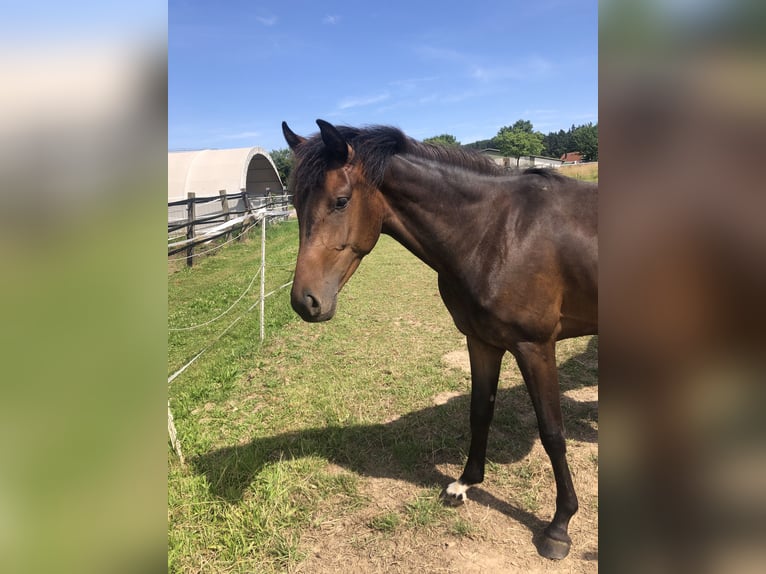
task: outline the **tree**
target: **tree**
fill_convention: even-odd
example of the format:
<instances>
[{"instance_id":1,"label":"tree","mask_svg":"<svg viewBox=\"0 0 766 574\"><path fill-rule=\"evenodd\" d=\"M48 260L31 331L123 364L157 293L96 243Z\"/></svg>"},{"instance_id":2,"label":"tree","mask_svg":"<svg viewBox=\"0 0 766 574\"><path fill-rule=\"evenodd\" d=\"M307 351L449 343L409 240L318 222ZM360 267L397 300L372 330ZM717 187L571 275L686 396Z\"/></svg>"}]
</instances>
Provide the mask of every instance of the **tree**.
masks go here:
<instances>
[{"instance_id":1,"label":"tree","mask_svg":"<svg viewBox=\"0 0 766 574\"><path fill-rule=\"evenodd\" d=\"M462 147L469 149L479 150L483 150L494 147L493 139L487 139L485 140L480 140L467 144L463 144Z\"/></svg>"},{"instance_id":2,"label":"tree","mask_svg":"<svg viewBox=\"0 0 766 574\"><path fill-rule=\"evenodd\" d=\"M542 151L544 146L543 141L544 137L542 133L533 131L533 126L531 122L527 120L518 120L511 126L501 127L493 141L495 146L507 157L515 157L519 166L519 157L529 155L539 155Z\"/></svg>"},{"instance_id":3,"label":"tree","mask_svg":"<svg viewBox=\"0 0 766 574\"><path fill-rule=\"evenodd\" d=\"M424 139L423 143L446 146L460 146L460 144L454 136L450 134L442 134L440 135Z\"/></svg>"},{"instance_id":4,"label":"tree","mask_svg":"<svg viewBox=\"0 0 766 574\"><path fill-rule=\"evenodd\" d=\"M598 124L594 125L591 123L573 128L571 136L572 141L575 151L579 151L583 157L583 161L598 161Z\"/></svg>"},{"instance_id":5,"label":"tree","mask_svg":"<svg viewBox=\"0 0 766 574\"><path fill-rule=\"evenodd\" d=\"M271 157L276 167L283 184L286 185L293 165L293 155L290 149L284 148L285 149L273 150L270 153Z\"/></svg>"},{"instance_id":6,"label":"tree","mask_svg":"<svg viewBox=\"0 0 766 574\"><path fill-rule=\"evenodd\" d=\"M501 131L505 129L510 129L515 131L519 131L529 133L533 133L533 125L531 121L527 120L519 119L509 128L505 127L500 130Z\"/></svg>"},{"instance_id":7,"label":"tree","mask_svg":"<svg viewBox=\"0 0 766 574\"><path fill-rule=\"evenodd\" d=\"M544 146L543 155L555 158L559 158L566 153L570 151L575 151L572 146L571 137L571 131L564 131L563 129L556 132L551 132L543 137Z\"/></svg>"},{"instance_id":8,"label":"tree","mask_svg":"<svg viewBox=\"0 0 766 574\"><path fill-rule=\"evenodd\" d=\"M544 154L557 158L568 152L578 152L582 153L584 161L598 161L598 125L588 124L577 126L573 124L570 129L566 131L562 130L558 132L551 132L544 136Z\"/></svg>"}]
</instances>

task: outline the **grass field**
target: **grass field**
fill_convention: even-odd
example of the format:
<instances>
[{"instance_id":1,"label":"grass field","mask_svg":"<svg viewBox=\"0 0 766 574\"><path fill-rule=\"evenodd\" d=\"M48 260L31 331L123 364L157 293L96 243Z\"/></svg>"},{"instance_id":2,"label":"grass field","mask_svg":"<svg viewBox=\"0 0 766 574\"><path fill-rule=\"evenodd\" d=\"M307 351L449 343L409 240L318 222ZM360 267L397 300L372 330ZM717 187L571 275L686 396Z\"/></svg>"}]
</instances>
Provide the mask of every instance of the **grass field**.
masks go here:
<instances>
[{"instance_id":1,"label":"grass field","mask_svg":"<svg viewBox=\"0 0 766 574\"><path fill-rule=\"evenodd\" d=\"M430 572L597 571L597 338L563 341L558 350L570 460L581 508L572 523L573 550L563 564L539 558L531 540L552 516L556 493L549 461L538 441L534 413L515 364L506 358L490 440L485 484L470 491L468 503L458 508L445 507L438 498L442 488L461 473L468 446L468 394L470 385L464 339L456 330L439 297L434 273L388 237L383 237L340 295L336 319L324 324L304 324L290 310L288 288L266 301L266 343L259 343L257 308L247 315L169 386L171 405L188 464L182 466L169 448L168 525L168 564L171 572L305 572L309 573ZM188 269L169 272L169 327L181 327L207 321L232 304L249 283L259 263L260 247L257 233L249 240L233 243ZM201 330L169 333L169 375L257 300L257 280L251 292L223 319ZM267 291L289 280L297 249L297 225L290 221L268 229Z\"/></svg>"},{"instance_id":2,"label":"grass field","mask_svg":"<svg viewBox=\"0 0 766 574\"><path fill-rule=\"evenodd\" d=\"M589 162L589 163L560 166L559 170L562 174L572 178L595 182L598 181L598 162Z\"/></svg>"}]
</instances>

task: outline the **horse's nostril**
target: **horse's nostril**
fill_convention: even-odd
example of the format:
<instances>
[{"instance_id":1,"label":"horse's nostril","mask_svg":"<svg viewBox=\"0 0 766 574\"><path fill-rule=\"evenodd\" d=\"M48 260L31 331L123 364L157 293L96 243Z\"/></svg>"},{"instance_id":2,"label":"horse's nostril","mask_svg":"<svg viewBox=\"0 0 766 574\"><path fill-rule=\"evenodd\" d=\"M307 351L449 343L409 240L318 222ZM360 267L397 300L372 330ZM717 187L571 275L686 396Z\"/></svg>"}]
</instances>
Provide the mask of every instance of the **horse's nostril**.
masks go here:
<instances>
[{"instance_id":1,"label":"horse's nostril","mask_svg":"<svg viewBox=\"0 0 766 574\"><path fill-rule=\"evenodd\" d=\"M318 311L320 307L318 300L310 293L305 293L305 301L307 308L313 312Z\"/></svg>"}]
</instances>

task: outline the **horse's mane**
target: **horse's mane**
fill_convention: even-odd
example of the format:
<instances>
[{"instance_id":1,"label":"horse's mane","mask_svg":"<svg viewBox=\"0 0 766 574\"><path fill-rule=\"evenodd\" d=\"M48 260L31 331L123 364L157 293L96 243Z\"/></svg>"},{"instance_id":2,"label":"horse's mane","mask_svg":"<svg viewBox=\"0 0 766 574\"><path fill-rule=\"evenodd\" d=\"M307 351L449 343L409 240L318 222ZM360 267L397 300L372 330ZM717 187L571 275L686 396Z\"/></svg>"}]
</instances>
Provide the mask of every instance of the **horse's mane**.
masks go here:
<instances>
[{"instance_id":1,"label":"horse's mane","mask_svg":"<svg viewBox=\"0 0 766 574\"><path fill-rule=\"evenodd\" d=\"M433 145L419 142L407 136L399 129L387 126L372 126L361 128L346 126L336 126L336 128L353 149L355 160L362 164L366 176L373 184L379 184L382 180L389 161L394 155L410 155L484 174L500 175L503 170L488 158L478 153L457 147ZM325 148L320 135L315 134L298 147L297 154L298 161L293 175L303 184L318 184L322 181L326 168Z\"/></svg>"},{"instance_id":2,"label":"horse's mane","mask_svg":"<svg viewBox=\"0 0 766 574\"><path fill-rule=\"evenodd\" d=\"M526 170L507 170L479 152L454 146L443 146L420 142L407 136L399 129L388 126L371 126L360 128L345 126L335 127L354 150L354 161L361 163L366 176L373 184L378 185L382 181L389 161L394 155L407 155L470 171L478 174L499 176L523 173L534 173L548 177L555 178L558 174L545 169L533 168ZM324 144L320 135L315 134L300 145L297 151L297 161L293 173L291 189L297 181L305 190L322 185L327 166ZM293 189L293 193L301 193L300 189Z\"/></svg>"},{"instance_id":3,"label":"horse's mane","mask_svg":"<svg viewBox=\"0 0 766 574\"><path fill-rule=\"evenodd\" d=\"M407 155L486 175L499 175L503 173L502 169L489 158L479 153L454 146L446 146L423 143L407 136L397 128L385 126L373 126L362 129L345 127L338 128L342 135L347 139L362 163L367 177L377 185L382 179L389 160L395 155Z\"/></svg>"}]
</instances>

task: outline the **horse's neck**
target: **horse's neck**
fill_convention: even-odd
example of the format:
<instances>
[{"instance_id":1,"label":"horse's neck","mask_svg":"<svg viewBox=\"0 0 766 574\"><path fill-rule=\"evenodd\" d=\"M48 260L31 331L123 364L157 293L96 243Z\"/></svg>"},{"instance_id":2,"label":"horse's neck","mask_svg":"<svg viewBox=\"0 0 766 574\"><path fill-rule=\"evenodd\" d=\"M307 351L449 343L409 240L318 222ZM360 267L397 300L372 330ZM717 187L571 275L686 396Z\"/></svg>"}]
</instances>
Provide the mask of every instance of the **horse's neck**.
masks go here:
<instances>
[{"instance_id":1,"label":"horse's neck","mask_svg":"<svg viewBox=\"0 0 766 574\"><path fill-rule=\"evenodd\" d=\"M460 178L447 177L449 168L441 168L429 162L395 156L390 162L380 188L387 206L387 210L382 231L391 236L431 267L438 272L449 271L460 249L466 249L464 237L466 220L471 220L467 212L477 206L475 194L469 186L461 184Z\"/></svg>"}]
</instances>

